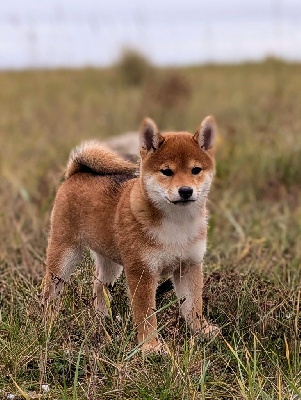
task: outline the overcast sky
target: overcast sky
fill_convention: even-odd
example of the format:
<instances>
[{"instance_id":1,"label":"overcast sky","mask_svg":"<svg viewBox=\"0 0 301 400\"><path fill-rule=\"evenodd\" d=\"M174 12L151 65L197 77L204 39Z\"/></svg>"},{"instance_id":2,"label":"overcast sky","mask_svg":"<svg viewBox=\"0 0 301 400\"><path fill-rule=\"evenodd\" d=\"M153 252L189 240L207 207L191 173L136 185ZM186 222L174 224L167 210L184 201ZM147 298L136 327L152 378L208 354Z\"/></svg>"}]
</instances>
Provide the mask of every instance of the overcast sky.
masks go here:
<instances>
[{"instance_id":1,"label":"overcast sky","mask_svg":"<svg viewBox=\"0 0 301 400\"><path fill-rule=\"evenodd\" d=\"M216 62L234 62L248 60L257 60L270 55L295 60L301 60L301 0L155 0L149 1L133 0L2 0L0 10L0 68L7 69L12 68L82 66L106 66L117 60L122 48L129 47L138 49L158 65L184 65L193 63Z\"/></svg>"}]
</instances>

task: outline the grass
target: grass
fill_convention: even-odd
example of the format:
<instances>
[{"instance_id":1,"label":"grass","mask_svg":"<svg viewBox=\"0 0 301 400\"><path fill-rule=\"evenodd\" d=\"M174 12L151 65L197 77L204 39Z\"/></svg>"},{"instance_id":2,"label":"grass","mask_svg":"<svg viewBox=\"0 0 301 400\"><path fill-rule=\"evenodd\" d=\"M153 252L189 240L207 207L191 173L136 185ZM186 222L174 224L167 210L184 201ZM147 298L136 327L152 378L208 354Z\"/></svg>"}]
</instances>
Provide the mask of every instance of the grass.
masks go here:
<instances>
[{"instance_id":1,"label":"grass","mask_svg":"<svg viewBox=\"0 0 301 400\"><path fill-rule=\"evenodd\" d=\"M297 399L301 398L301 316L300 312L301 294L301 140L301 65L268 60L264 63L235 66L210 66L168 70L154 69L133 85L120 72L121 67L102 70L11 72L0 72L0 173L0 399L14 393L15 398L80 399ZM169 350L169 356L143 358L136 349L137 345L123 277L113 289L112 316L104 323L96 317L92 305L93 264L88 253L84 263L76 271L61 300L59 313L55 310L44 316L39 306L39 296L52 202L71 148L83 139L92 138L104 139L129 130L136 130L145 115L152 116L161 128L194 131L206 114L215 114L220 128L217 155L217 173L210 195L210 214L208 251L206 257L205 312L208 318L222 327L223 337L218 340L205 342L191 334L179 315L179 306L171 292L158 301L158 317L161 335ZM43 390L41 384L49 384L50 392Z\"/></svg>"}]
</instances>

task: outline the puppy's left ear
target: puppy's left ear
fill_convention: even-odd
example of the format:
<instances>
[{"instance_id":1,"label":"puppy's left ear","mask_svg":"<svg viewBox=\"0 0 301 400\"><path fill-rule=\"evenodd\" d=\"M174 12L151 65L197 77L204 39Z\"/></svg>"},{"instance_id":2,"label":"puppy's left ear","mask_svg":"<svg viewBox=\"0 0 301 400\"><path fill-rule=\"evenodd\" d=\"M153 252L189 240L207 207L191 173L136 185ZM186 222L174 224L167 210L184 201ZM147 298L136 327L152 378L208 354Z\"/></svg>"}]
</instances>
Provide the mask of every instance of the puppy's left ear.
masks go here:
<instances>
[{"instance_id":1,"label":"puppy's left ear","mask_svg":"<svg viewBox=\"0 0 301 400\"><path fill-rule=\"evenodd\" d=\"M217 128L215 120L213 116L207 116L202 122L199 127L199 128L193 137L196 142L198 143L199 147L207 151L213 148L213 147L215 143L215 139L217 134Z\"/></svg>"}]
</instances>

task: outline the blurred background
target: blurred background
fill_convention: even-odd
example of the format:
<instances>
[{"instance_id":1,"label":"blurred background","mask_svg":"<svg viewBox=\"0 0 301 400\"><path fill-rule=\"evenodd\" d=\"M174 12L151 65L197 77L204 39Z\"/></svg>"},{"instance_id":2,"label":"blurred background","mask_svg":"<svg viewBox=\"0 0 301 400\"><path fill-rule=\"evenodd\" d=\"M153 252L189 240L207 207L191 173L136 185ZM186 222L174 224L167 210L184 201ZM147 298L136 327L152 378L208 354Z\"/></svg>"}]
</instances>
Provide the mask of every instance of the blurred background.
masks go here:
<instances>
[{"instance_id":1,"label":"blurred background","mask_svg":"<svg viewBox=\"0 0 301 400\"><path fill-rule=\"evenodd\" d=\"M17 0L2 3L0 18L0 69L100 66L109 66L118 60L122 47L130 47L139 51L149 58L152 63L162 66L187 65L212 62L239 62L249 60L259 60L269 56L277 57L293 60L300 60L301 38L301 5L299 0L232 0L225 1L219 0L207 1L183 0L142 2L138 0L125 1L67 0L63 2L58 0L27 0L24 4Z\"/></svg>"}]
</instances>

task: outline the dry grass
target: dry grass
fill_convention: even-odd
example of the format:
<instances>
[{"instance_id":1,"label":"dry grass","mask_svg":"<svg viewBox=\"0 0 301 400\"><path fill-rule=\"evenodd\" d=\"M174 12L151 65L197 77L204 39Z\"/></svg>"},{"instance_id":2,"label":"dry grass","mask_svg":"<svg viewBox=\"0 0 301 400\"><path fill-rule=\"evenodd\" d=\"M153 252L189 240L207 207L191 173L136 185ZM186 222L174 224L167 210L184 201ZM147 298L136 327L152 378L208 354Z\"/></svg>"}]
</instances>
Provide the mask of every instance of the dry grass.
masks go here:
<instances>
[{"instance_id":1,"label":"dry grass","mask_svg":"<svg viewBox=\"0 0 301 400\"><path fill-rule=\"evenodd\" d=\"M301 266L301 140L301 67L271 60L257 65L196 67L183 70L156 70L134 85L129 85L118 69L69 71L0 73L0 166L1 170L0 193L0 398L5 399L10 392L21 398L78 399L297 399L301 397L300 312ZM123 280L114 287L113 317L104 325L97 319L91 306L93 266L88 254L85 262L77 271L62 299L59 316L52 315L45 319L38 304L51 206L70 149L81 140L88 138L108 138L118 133L136 129L145 115L153 117L162 129L194 130L206 114L214 114L220 126L216 179L211 192L209 236L209 245L206 261L205 309L210 319L223 326L223 339L206 343L191 335L178 314L178 306L171 292L158 302L160 332L170 350L170 357L144 359L135 351L136 341ZM50 384L50 393L42 392L41 383Z\"/></svg>"}]
</instances>

